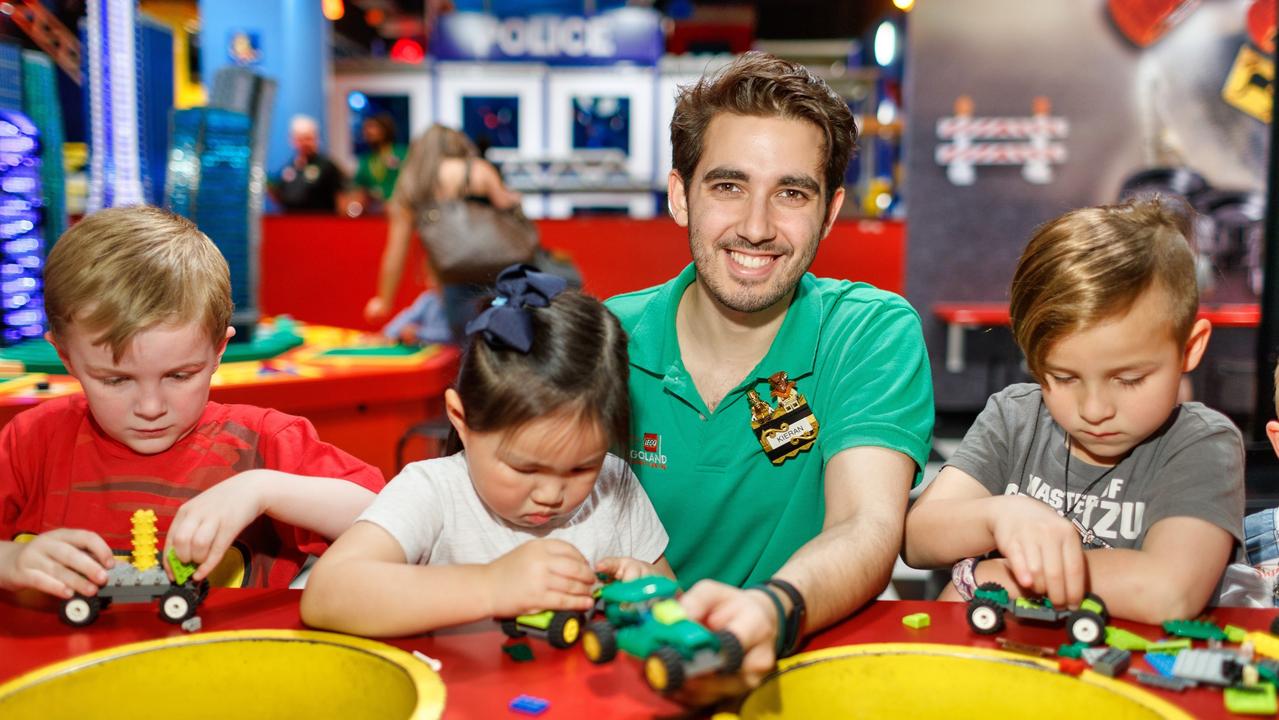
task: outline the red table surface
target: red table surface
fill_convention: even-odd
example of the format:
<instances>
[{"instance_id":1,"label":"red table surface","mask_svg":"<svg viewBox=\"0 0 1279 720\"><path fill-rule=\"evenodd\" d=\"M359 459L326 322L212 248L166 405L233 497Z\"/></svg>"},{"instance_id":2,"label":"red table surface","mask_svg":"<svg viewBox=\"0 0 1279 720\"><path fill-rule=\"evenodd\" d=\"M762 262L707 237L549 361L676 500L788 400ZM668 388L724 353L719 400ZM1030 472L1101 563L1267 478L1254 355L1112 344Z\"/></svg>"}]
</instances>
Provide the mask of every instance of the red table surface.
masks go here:
<instances>
[{"instance_id":1,"label":"red table surface","mask_svg":"<svg viewBox=\"0 0 1279 720\"><path fill-rule=\"evenodd\" d=\"M1006 326L1010 324L1009 306L1005 303L991 302L973 302L971 303L938 303L933 306L934 315L947 324L982 326ZM1215 304L1200 306L1199 317L1208 319L1215 327L1256 327L1260 319L1260 307L1256 304Z\"/></svg>"},{"instance_id":2,"label":"red table surface","mask_svg":"<svg viewBox=\"0 0 1279 720\"><path fill-rule=\"evenodd\" d=\"M537 640L531 640L536 660L518 664L500 651L505 638L496 628L488 632L390 639L383 641L408 651L418 650L442 661L441 675L446 686L445 719L508 717L507 703L518 694L529 694L550 700L551 706L542 718L645 718L680 714L681 708L651 692L643 682L639 663L624 657L601 667L589 663L579 649L555 650ZM53 600L0 591L0 683L49 663L132 642L182 635L182 631L160 620L154 604L117 605L104 612L92 627L77 630L60 623ZM966 625L964 604L917 601L876 601L856 615L814 637L804 650L853 644L882 643L936 643L998 648L994 639L973 635ZM259 629L303 629L298 612L299 591L213 589L199 612L204 631ZM1199 688L1180 693L1148 689L1197 717L1235 717L1225 711L1219 689ZM1020 624L1011 619L1002 637L1055 648L1065 640L1064 629ZM1251 630L1268 628L1276 610L1221 608L1210 613L1219 624L1232 624ZM929 628L914 630L901 625L903 615L927 611L933 620ZM1120 621L1113 623L1152 639L1162 636L1157 628ZM1132 669L1150 670L1137 656Z\"/></svg>"}]
</instances>

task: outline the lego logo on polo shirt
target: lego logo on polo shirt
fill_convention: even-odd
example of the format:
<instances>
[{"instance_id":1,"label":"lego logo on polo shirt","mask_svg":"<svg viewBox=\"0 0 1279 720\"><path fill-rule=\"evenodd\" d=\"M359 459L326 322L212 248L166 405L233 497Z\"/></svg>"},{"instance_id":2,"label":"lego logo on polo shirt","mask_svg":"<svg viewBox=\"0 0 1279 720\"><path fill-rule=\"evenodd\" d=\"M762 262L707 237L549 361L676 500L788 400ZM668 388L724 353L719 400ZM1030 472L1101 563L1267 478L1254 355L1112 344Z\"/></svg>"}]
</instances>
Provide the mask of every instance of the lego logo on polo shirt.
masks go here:
<instances>
[{"instance_id":1,"label":"lego logo on polo shirt","mask_svg":"<svg viewBox=\"0 0 1279 720\"><path fill-rule=\"evenodd\" d=\"M660 434L654 433L644 433L641 438L636 438L633 442L639 445L639 449L631 449L628 454L628 460L629 464L661 469L666 469L667 461L667 456L661 453L661 441Z\"/></svg>"}]
</instances>

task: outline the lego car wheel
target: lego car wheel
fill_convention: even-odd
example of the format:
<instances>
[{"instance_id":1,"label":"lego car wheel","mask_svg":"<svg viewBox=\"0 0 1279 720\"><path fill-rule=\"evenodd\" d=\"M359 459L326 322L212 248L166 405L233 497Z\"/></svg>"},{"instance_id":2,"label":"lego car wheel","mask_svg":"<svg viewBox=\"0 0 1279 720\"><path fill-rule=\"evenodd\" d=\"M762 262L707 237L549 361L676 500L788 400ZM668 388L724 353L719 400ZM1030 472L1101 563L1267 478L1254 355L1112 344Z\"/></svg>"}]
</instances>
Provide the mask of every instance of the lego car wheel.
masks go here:
<instances>
[{"instance_id":1,"label":"lego car wheel","mask_svg":"<svg viewBox=\"0 0 1279 720\"><path fill-rule=\"evenodd\" d=\"M101 609L101 603L98 598L76 595L63 603L61 610L61 618L68 624L74 627L83 627L95 622Z\"/></svg>"},{"instance_id":2,"label":"lego car wheel","mask_svg":"<svg viewBox=\"0 0 1279 720\"><path fill-rule=\"evenodd\" d=\"M738 638L731 631L722 630L715 633L720 643L721 665L718 672L725 675L736 673L741 667L744 657L744 650Z\"/></svg>"},{"instance_id":3,"label":"lego car wheel","mask_svg":"<svg viewBox=\"0 0 1279 720\"><path fill-rule=\"evenodd\" d=\"M1098 609L1096 611L1101 617L1103 625L1109 624L1110 620L1110 616L1103 600L1096 594L1090 592L1085 594L1084 602L1095 603Z\"/></svg>"},{"instance_id":4,"label":"lego car wheel","mask_svg":"<svg viewBox=\"0 0 1279 720\"><path fill-rule=\"evenodd\" d=\"M553 647L561 649L569 648L577 642L581 634L581 630L584 619L580 613L568 612L558 612L553 615L547 630L547 641Z\"/></svg>"},{"instance_id":5,"label":"lego car wheel","mask_svg":"<svg viewBox=\"0 0 1279 720\"><path fill-rule=\"evenodd\" d=\"M160 606L161 616L166 620L175 624L180 624L195 615L196 611L198 594L195 590L182 587L172 587L161 596Z\"/></svg>"},{"instance_id":6,"label":"lego car wheel","mask_svg":"<svg viewBox=\"0 0 1279 720\"><path fill-rule=\"evenodd\" d=\"M614 628L606 621L599 620L591 623L583 634L582 641L584 653L592 663L601 664L609 662L615 658L618 650L616 635Z\"/></svg>"},{"instance_id":7,"label":"lego car wheel","mask_svg":"<svg viewBox=\"0 0 1279 720\"><path fill-rule=\"evenodd\" d=\"M997 633L1004 628L1004 613L1002 608L992 601L978 598L969 602L967 614L968 623L973 631L979 634L988 635Z\"/></svg>"},{"instance_id":8,"label":"lego car wheel","mask_svg":"<svg viewBox=\"0 0 1279 720\"><path fill-rule=\"evenodd\" d=\"M516 620L512 618L500 620L500 626L503 633L510 638L516 639L525 637L526 633L520 630Z\"/></svg>"},{"instance_id":9,"label":"lego car wheel","mask_svg":"<svg viewBox=\"0 0 1279 720\"><path fill-rule=\"evenodd\" d=\"M683 659L677 651L670 647L660 647L646 658L644 668L645 679L650 687L655 691L662 693L672 693L680 689L685 681Z\"/></svg>"},{"instance_id":10,"label":"lego car wheel","mask_svg":"<svg viewBox=\"0 0 1279 720\"><path fill-rule=\"evenodd\" d=\"M1100 644L1105 638L1105 623L1101 616L1096 613L1084 610L1079 610L1071 613L1068 620L1067 632L1072 642L1092 646Z\"/></svg>"},{"instance_id":11,"label":"lego car wheel","mask_svg":"<svg viewBox=\"0 0 1279 720\"><path fill-rule=\"evenodd\" d=\"M196 586L197 595L196 602L197 606L203 602L207 596L210 586L208 579L207 578L200 581Z\"/></svg>"}]
</instances>

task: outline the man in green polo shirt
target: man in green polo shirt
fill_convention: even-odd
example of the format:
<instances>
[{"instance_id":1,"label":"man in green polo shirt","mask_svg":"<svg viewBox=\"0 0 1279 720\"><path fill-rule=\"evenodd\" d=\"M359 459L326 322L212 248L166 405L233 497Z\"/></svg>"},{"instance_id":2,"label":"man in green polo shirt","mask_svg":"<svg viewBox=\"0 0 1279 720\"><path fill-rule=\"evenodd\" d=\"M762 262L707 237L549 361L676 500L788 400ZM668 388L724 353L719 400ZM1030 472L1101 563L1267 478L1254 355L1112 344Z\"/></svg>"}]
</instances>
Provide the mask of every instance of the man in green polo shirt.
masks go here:
<instances>
[{"instance_id":1,"label":"man in green polo shirt","mask_svg":"<svg viewBox=\"0 0 1279 720\"><path fill-rule=\"evenodd\" d=\"M688 227L693 263L664 285L608 300L630 335L633 444L626 453L671 537L666 554L684 586L696 583L681 599L692 618L736 633L748 650L739 681L754 685L801 636L843 618L884 589L899 551L908 492L927 458L934 415L930 371L917 313L901 298L863 283L816 278L806 272L844 202L843 178L857 132L846 103L803 66L753 52L681 93L672 122L673 166L669 179L669 206L676 223Z\"/></svg>"}]
</instances>

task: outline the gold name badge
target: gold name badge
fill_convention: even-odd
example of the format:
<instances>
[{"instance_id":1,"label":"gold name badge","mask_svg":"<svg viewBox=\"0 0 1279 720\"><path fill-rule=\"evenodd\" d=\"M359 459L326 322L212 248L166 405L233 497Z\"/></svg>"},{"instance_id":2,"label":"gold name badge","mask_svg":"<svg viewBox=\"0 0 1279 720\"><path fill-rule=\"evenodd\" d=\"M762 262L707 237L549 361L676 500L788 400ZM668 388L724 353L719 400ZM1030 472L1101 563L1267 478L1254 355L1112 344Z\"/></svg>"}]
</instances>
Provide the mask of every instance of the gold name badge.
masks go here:
<instances>
[{"instance_id":1,"label":"gold name badge","mask_svg":"<svg viewBox=\"0 0 1279 720\"><path fill-rule=\"evenodd\" d=\"M797 391L795 382L789 381L785 371L772 375L769 379L771 396L779 401L776 407L763 400L754 389L747 392L751 414L751 425L765 454L774 465L778 465L812 447L818 435L819 424L804 396Z\"/></svg>"}]
</instances>

